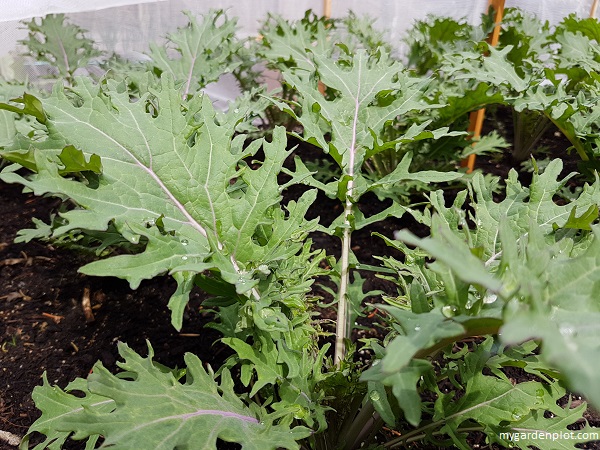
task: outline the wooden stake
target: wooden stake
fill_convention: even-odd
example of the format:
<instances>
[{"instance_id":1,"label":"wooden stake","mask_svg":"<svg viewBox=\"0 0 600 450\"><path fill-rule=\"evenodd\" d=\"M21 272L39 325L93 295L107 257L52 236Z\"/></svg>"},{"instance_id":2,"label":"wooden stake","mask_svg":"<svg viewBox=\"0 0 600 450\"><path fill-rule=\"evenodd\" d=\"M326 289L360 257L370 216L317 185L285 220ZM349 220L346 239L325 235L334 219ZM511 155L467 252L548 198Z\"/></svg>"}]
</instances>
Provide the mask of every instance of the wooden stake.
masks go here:
<instances>
[{"instance_id":1,"label":"wooden stake","mask_svg":"<svg viewBox=\"0 0 600 450\"><path fill-rule=\"evenodd\" d=\"M331 4L332 4L331 0L323 0L323 17L327 19L331 18ZM321 95L325 95L326 90L326 86L320 81L318 83L318 89L321 94Z\"/></svg>"},{"instance_id":2,"label":"wooden stake","mask_svg":"<svg viewBox=\"0 0 600 450\"><path fill-rule=\"evenodd\" d=\"M489 0L488 6L494 9L494 23L496 24L493 31L488 37L487 42L492 46L496 46L499 40L501 28L500 21L501 23L503 17L505 0ZM485 107L476 111L470 112L470 121L467 132L472 133L472 139L478 139L481 135L481 131L485 114ZM476 157L477 156L473 154L461 162L461 167L467 167L467 173L471 173L474 168ZM595 0L596 3L599 0Z\"/></svg>"},{"instance_id":3,"label":"wooden stake","mask_svg":"<svg viewBox=\"0 0 600 450\"><path fill-rule=\"evenodd\" d=\"M492 7L495 13L494 18L495 27L490 36L488 36L488 41L492 46L496 46L499 40L501 28L500 22L501 22L503 17L505 0L489 0L489 6Z\"/></svg>"},{"instance_id":4,"label":"wooden stake","mask_svg":"<svg viewBox=\"0 0 600 450\"><path fill-rule=\"evenodd\" d=\"M594 0L591 8L590 11L589 17L591 18L595 18L596 17L596 13L598 6L598 1L600 0Z\"/></svg>"},{"instance_id":5,"label":"wooden stake","mask_svg":"<svg viewBox=\"0 0 600 450\"><path fill-rule=\"evenodd\" d=\"M469 118L469 125L467 131L473 137L470 139L477 139L481 136L481 131L485 114L485 109L484 108L471 112ZM470 154L460 165L467 168L467 173L471 173L474 168L476 158L476 154Z\"/></svg>"},{"instance_id":6,"label":"wooden stake","mask_svg":"<svg viewBox=\"0 0 600 450\"><path fill-rule=\"evenodd\" d=\"M323 0L323 16L326 18L330 18L331 16L331 0Z\"/></svg>"}]
</instances>

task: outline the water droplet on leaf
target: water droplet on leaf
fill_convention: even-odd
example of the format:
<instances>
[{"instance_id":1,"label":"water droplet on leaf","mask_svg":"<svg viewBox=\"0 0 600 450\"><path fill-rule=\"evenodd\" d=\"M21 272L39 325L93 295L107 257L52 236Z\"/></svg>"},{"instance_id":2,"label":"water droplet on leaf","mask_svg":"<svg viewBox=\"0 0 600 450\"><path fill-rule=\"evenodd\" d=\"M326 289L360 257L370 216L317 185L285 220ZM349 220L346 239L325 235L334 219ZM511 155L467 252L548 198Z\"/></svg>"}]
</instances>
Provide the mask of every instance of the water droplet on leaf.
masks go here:
<instances>
[{"instance_id":1,"label":"water droplet on leaf","mask_svg":"<svg viewBox=\"0 0 600 450\"><path fill-rule=\"evenodd\" d=\"M458 308L455 306L451 305L447 305L443 307L442 308L442 314L446 317L450 318L455 316L458 311Z\"/></svg>"},{"instance_id":2,"label":"water droplet on leaf","mask_svg":"<svg viewBox=\"0 0 600 450\"><path fill-rule=\"evenodd\" d=\"M543 388L538 388L536 391L536 397L535 404L543 404L544 396L544 392L545 392Z\"/></svg>"},{"instance_id":3,"label":"water droplet on leaf","mask_svg":"<svg viewBox=\"0 0 600 450\"><path fill-rule=\"evenodd\" d=\"M188 256L185 256L185 255L180 258L185 261L186 260L188 259Z\"/></svg>"},{"instance_id":4,"label":"water droplet on leaf","mask_svg":"<svg viewBox=\"0 0 600 450\"><path fill-rule=\"evenodd\" d=\"M374 390L369 393L370 400L371 399L373 401L378 401L380 398L380 394L376 391Z\"/></svg>"},{"instance_id":5,"label":"water droplet on leaf","mask_svg":"<svg viewBox=\"0 0 600 450\"><path fill-rule=\"evenodd\" d=\"M189 242L187 239L183 239L182 238L181 243L183 246L187 246Z\"/></svg>"},{"instance_id":6,"label":"water droplet on leaf","mask_svg":"<svg viewBox=\"0 0 600 450\"><path fill-rule=\"evenodd\" d=\"M544 389L542 388L538 388L536 391L536 396L539 397L543 397L544 395Z\"/></svg>"},{"instance_id":7,"label":"water droplet on leaf","mask_svg":"<svg viewBox=\"0 0 600 450\"><path fill-rule=\"evenodd\" d=\"M497 295L493 294L489 294L491 295L486 295L483 300L483 303L488 304L494 303L497 299Z\"/></svg>"},{"instance_id":8,"label":"water droplet on leaf","mask_svg":"<svg viewBox=\"0 0 600 450\"><path fill-rule=\"evenodd\" d=\"M415 326L414 330L416 331L420 331L421 329L421 327L419 326Z\"/></svg>"},{"instance_id":9,"label":"water droplet on leaf","mask_svg":"<svg viewBox=\"0 0 600 450\"><path fill-rule=\"evenodd\" d=\"M577 336L577 332L574 328L574 327L567 325L561 325L559 329L560 332L563 336L568 337L575 337Z\"/></svg>"}]
</instances>

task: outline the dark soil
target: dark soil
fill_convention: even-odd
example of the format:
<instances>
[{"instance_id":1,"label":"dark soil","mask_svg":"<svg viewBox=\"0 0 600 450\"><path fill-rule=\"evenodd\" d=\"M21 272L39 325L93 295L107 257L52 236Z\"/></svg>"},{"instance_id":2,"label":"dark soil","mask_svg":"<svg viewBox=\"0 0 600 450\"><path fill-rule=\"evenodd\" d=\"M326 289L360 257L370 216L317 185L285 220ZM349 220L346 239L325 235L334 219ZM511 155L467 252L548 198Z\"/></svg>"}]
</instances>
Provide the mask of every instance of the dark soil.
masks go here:
<instances>
[{"instance_id":1,"label":"dark soil","mask_svg":"<svg viewBox=\"0 0 600 450\"><path fill-rule=\"evenodd\" d=\"M117 370L117 341L125 342L137 352L147 355L147 339L151 342L157 361L171 367L182 366L184 352L193 352L205 363L218 367L229 354L226 348L214 343L219 337L218 332L203 327L212 317L202 310L203 293L193 292L181 333L170 325L170 312L165 305L176 286L170 277L160 277L143 283L135 292L124 281L114 278L98 278L81 275L76 270L96 257L37 242L18 244L13 242L18 230L31 227L32 216L47 222L51 212L59 205L59 200L23 194L19 186L0 184L0 275L0 429L22 437L40 414L31 398L32 389L41 383L44 372L50 382L64 388L75 377L86 377L97 360L111 370ZM353 249L359 260L366 264L379 264L372 255L390 255L392 250L370 233L375 231L391 237L396 229L409 228L419 235L424 233L417 223L406 217L402 219L389 219L368 230L362 230L353 234ZM335 201L319 196L315 216L320 215L323 223L329 223L341 213L341 206ZM329 255L339 256L339 240L317 232L312 238L317 248L325 249ZM505 176L512 163L506 158L497 160L489 158L478 161L485 171ZM366 290L379 289L394 294L394 286L373 276L371 272L364 272ZM380 211L381 206L373 199L365 198L362 208L366 216ZM89 294L94 320L86 321L82 299ZM486 448L481 435L474 435L471 440L473 448ZM0 449L15 449L0 440ZM556 139L551 133L546 139L556 144ZM591 416L592 425L599 425L600 421ZM370 333L378 333L373 327Z\"/></svg>"}]
</instances>

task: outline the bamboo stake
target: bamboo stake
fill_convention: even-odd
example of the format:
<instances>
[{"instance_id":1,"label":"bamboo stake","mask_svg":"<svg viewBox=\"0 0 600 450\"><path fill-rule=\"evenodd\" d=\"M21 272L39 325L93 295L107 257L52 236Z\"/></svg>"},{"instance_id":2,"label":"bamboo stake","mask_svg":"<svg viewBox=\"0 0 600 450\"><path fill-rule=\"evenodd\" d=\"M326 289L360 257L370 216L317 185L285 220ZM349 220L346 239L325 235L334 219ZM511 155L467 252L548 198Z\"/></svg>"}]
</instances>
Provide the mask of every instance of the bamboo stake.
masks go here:
<instances>
[{"instance_id":1,"label":"bamboo stake","mask_svg":"<svg viewBox=\"0 0 600 450\"><path fill-rule=\"evenodd\" d=\"M488 6L493 8L494 12L494 23L496 24L493 31L488 37L487 42L492 46L496 46L499 40L501 28L500 23L503 17L505 0L489 0ZM485 114L485 108L470 112L468 132L472 134L472 139L478 139L481 135L481 131ZM460 163L462 167L467 167L467 173L471 173L474 168L476 157L473 153ZM599 0L595 0L596 3Z\"/></svg>"},{"instance_id":2,"label":"bamboo stake","mask_svg":"<svg viewBox=\"0 0 600 450\"><path fill-rule=\"evenodd\" d=\"M332 3L331 0L323 0L323 16L326 18L330 18L331 16L331 7Z\"/></svg>"},{"instance_id":3,"label":"bamboo stake","mask_svg":"<svg viewBox=\"0 0 600 450\"><path fill-rule=\"evenodd\" d=\"M332 4L332 0L323 0L323 17L327 19L331 17ZM318 83L318 89L321 94L321 95L325 95L326 90L326 86L320 81Z\"/></svg>"},{"instance_id":4,"label":"bamboo stake","mask_svg":"<svg viewBox=\"0 0 600 450\"><path fill-rule=\"evenodd\" d=\"M589 17L591 18L595 18L599 0L594 0L591 8L590 11Z\"/></svg>"}]
</instances>

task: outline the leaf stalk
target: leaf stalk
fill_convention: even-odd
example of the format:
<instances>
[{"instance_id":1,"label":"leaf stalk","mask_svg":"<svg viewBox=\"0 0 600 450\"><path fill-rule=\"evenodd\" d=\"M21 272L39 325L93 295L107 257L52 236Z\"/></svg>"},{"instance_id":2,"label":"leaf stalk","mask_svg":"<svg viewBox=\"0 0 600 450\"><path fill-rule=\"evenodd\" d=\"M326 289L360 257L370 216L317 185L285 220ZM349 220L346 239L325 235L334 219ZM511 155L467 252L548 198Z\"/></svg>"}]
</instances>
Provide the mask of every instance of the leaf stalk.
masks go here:
<instances>
[{"instance_id":1,"label":"leaf stalk","mask_svg":"<svg viewBox=\"0 0 600 450\"><path fill-rule=\"evenodd\" d=\"M344 212L344 223L345 227L343 233L342 243L340 283L338 295L338 310L336 328L335 353L334 360L336 364L340 364L344 360L346 351L344 340L350 338L350 332L351 328L348 322L349 318L348 297L349 273L350 268L349 260L351 240L350 216L352 213L352 201L347 197ZM348 184L348 191L351 190L352 179Z\"/></svg>"}]
</instances>

